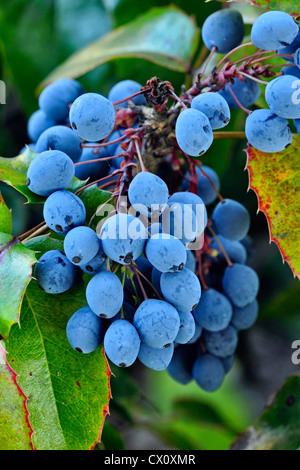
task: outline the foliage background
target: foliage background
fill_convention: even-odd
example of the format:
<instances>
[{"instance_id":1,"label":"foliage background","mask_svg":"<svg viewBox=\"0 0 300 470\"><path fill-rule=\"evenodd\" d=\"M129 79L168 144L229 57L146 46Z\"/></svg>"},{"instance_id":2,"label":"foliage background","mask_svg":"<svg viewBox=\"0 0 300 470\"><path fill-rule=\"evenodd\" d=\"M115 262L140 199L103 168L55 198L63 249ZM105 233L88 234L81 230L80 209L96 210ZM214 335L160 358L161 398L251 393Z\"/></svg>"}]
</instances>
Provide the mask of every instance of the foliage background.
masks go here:
<instances>
[{"instance_id":1,"label":"foliage background","mask_svg":"<svg viewBox=\"0 0 300 470\"><path fill-rule=\"evenodd\" d=\"M183 386L175 383L165 372L155 373L136 365L129 371L113 370L111 413L104 426L103 443L97 448L116 449L170 449L220 449L227 448L237 432L244 430L260 415L267 400L282 385L286 378L300 370L291 363L291 343L300 337L300 297L299 282L293 278L290 268L283 262L275 243L270 244L265 216L257 211L257 198L253 191L248 191L248 176L246 170L245 141L217 141L203 158L203 163L215 168L221 179L221 192L223 196L239 200L249 209L252 219L250 234L255 245L251 264L260 276L261 286L259 295L260 309L259 321L251 330L241 334L236 363L220 391L210 395L202 392L194 385ZM5 81L7 88L7 104L0 106L0 156L15 157L27 141L26 120L37 107L36 87L50 72L73 52L119 25L125 24L150 8L170 4L167 0L144 0L140 2L124 0L2 0L0 7L0 79ZM154 75L171 82L179 93L184 76L145 61L130 59L119 59L102 66L80 78L87 91L99 92L105 95L114 83L125 78L132 78L143 84ZM41 207L37 205L24 205L24 198L12 189L0 183L0 190L8 206L13 212L13 235L21 234L41 221ZM210 13L222 7L221 3L214 1L208 3L198 0L172 2L194 16L199 27ZM245 117L241 111L234 111L232 122L233 130L242 130ZM243 14L252 19L257 14L256 7L244 6Z\"/></svg>"}]
</instances>

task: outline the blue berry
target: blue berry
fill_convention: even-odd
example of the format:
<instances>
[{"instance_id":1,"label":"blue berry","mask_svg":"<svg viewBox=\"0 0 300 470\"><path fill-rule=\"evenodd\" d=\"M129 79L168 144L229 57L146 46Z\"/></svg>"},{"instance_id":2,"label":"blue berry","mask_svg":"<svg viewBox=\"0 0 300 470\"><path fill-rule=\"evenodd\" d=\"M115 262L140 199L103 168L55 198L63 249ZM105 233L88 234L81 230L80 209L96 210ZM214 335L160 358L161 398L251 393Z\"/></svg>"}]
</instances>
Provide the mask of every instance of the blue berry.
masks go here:
<instances>
[{"instance_id":1,"label":"blue berry","mask_svg":"<svg viewBox=\"0 0 300 470\"><path fill-rule=\"evenodd\" d=\"M174 203L178 203L186 205L190 205L193 211L196 215L197 225L197 230L198 234L202 233L207 224L207 212L204 201L198 195L188 191L179 191L181 192L176 192L172 194L168 201L169 206Z\"/></svg>"},{"instance_id":2,"label":"blue berry","mask_svg":"<svg viewBox=\"0 0 300 470\"><path fill-rule=\"evenodd\" d=\"M203 210L198 220L195 213L190 206L177 202L170 202L168 208L164 210L162 217L162 226L165 233L169 233L173 236L180 240L185 247L191 242L195 240L204 230ZM200 225L198 222L200 219Z\"/></svg>"},{"instance_id":3,"label":"blue berry","mask_svg":"<svg viewBox=\"0 0 300 470\"><path fill-rule=\"evenodd\" d=\"M113 272L103 271L95 275L89 282L86 289L86 298L89 306L94 313L102 318L110 318L117 314L121 308L122 304L123 304L124 294L122 285L119 279Z\"/></svg>"},{"instance_id":4,"label":"blue berry","mask_svg":"<svg viewBox=\"0 0 300 470\"><path fill-rule=\"evenodd\" d=\"M120 157L111 160L111 165L115 171L115 169L120 169L121 167L122 162L124 161L124 157L122 156L118 156ZM124 152L121 146L121 142L120 144L118 144L115 151L113 156L122 155L120 154Z\"/></svg>"},{"instance_id":5,"label":"blue berry","mask_svg":"<svg viewBox=\"0 0 300 470\"><path fill-rule=\"evenodd\" d=\"M107 321L110 325L113 322L121 319L124 319L130 322L131 323L133 323L133 320L136 309L131 305L128 302L124 301L123 304L122 308L123 310L123 318L122 318L121 311L116 315L114 317L107 319Z\"/></svg>"},{"instance_id":6,"label":"blue berry","mask_svg":"<svg viewBox=\"0 0 300 470\"><path fill-rule=\"evenodd\" d=\"M207 166L203 165L201 167L208 176L202 175L199 167L196 167L196 172L198 177L197 186L197 191L198 195L202 200L205 205L211 204L217 198L217 194L209 179L210 178L218 191L219 191L220 187L220 181L218 176L216 172L211 168ZM188 189L189 183L183 179L182 189L186 190ZM189 181L189 173L186 173L186 177Z\"/></svg>"},{"instance_id":7,"label":"blue berry","mask_svg":"<svg viewBox=\"0 0 300 470\"><path fill-rule=\"evenodd\" d=\"M103 251L102 246L100 241L99 239L100 247L96 255L88 262L80 266L81 269L88 274L93 275L98 273L99 272L106 270L106 264L107 258Z\"/></svg>"},{"instance_id":8,"label":"blue berry","mask_svg":"<svg viewBox=\"0 0 300 470\"><path fill-rule=\"evenodd\" d=\"M46 114L50 118L51 118L57 122L62 122L66 120L69 114L69 105L78 97L83 93L83 89L81 85L76 81L71 79L65 78L56 81L46 87L41 93L39 99L39 106Z\"/></svg>"},{"instance_id":9,"label":"blue berry","mask_svg":"<svg viewBox=\"0 0 300 470\"><path fill-rule=\"evenodd\" d=\"M298 134L299 136L300 134L300 119L296 120L294 120L294 123L296 131Z\"/></svg>"},{"instance_id":10,"label":"blue berry","mask_svg":"<svg viewBox=\"0 0 300 470\"><path fill-rule=\"evenodd\" d=\"M36 147L36 143L31 143L31 142L27 144L23 147L22 148L19 152L19 155L25 153L26 155L29 154L29 156L31 152L35 152Z\"/></svg>"},{"instance_id":11,"label":"blue berry","mask_svg":"<svg viewBox=\"0 0 300 470\"><path fill-rule=\"evenodd\" d=\"M159 222L154 222L156 223L152 223L148 228L148 230L151 236L154 235L159 234L157 233L161 234L163 233L162 226L163 225Z\"/></svg>"},{"instance_id":12,"label":"blue berry","mask_svg":"<svg viewBox=\"0 0 300 470\"><path fill-rule=\"evenodd\" d=\"M160 211L162 206L168 202L169 191L165 182L155 174L143 171L137 174L133 179L129 187L128 195L131 205L138 211L144 215L148 216L151 212ZM141 205L146 207L144 209Z\"/></svg>"},{"instance_id":13,"label":"blue berry","mask_svg":"<svg viewBox=\"0 0 300 470\"><path fill-rule=\"evenodd\" d=\"M300 79L300 70L297 66L293 65L289 65L291 66L283 66L281 70L281 72L285 75L290 75L295 77L299 79Z\"/></svg>"},{"instance_id":14,"label":"blue berry","mask_svg":"<svg viewBox=\"0 0 300 470\"><path fill-rule=\"evenodd\" d=\"M291 44L299 33L299 27L292 16L284 12L276 11L269 11L259 16L255 21L252 27L251 34L251 39L254 45L259 49L268 50L281 49Z\"/></svg>"},{"instance_id":15,"label":"blue berry","mask_svg":"<svg viewBox=\"0 0 300 470\"><path fill-rule=\"evenodd\" d=\"M254 111L247 117L245 127L246 136L250 144L255 148L261 151L273 153L282 151L290 145L292 141L292 134L288 120L278 116L268 109L259 109Z\"/></svg>"},{"instance_id":16,"label":"blue berry","mask_svg":"<svg viewBox=\"0 0 300 470\"><path fill-rule=\"evenodd\" d=\"M132 324L126 320L121 319L113 322L106 331L104 338L104 344L105 352L110 361L120 367L128 367L134 363L138 355L140 347L140 339L136 330Z\"/></svg>"},{"instance_id":17,"label":"blue berry","mask_svg":"<svg viewBox=\"0 0 300 470\"><path fill-rule=\"evenodd\" d=\"M124 99L140 91L143 86L137 82L133 80L124 80L119 82L112 87L108 95L108 99L113 102L119 101ZM136 105L145 105L146 103L145 97L141 94L131 99ZM128 101L125 102L118 105L118 106L125 107L128 105Z\"/></svg>"},{"instance_id":18,"label":"blue berry","mask_svg":"<svg viewBox=\"0 0 300 470\"><path fill-rule=\"evenodd\" d=\"M193 337L192 338L188 343L191 345L197 343L198 340L201 336L203 331L201 326L197 323L196 318L195 321L195 332ZM195 317L194 312L192 312L194 317L194 319Z\"/></svg>"},{"instance_id":19,"label":"blue berry","mask_svg":"<svg viewBox=\"0 0 300 470\"><path fill-rule=\"evenodd\" d=\"M102 95L94 93L86 93L77 98L72 105L70 111L70 122L73 129L80 138L90 142L102 140L110 134L113 130L115 122L115 112L112 103Z\"/></svg>"},{"instance_id":20,"label":"blue berry","mask_svg":"<svg viewBox=\"0 0 300 470\"><path fill-rule=\"evenodd\" d=\"M224 358L233 355L235 351L237 346L238 340L237 330L233 327L229 325L226 329L216 332L205 331L204 336L204 343L206 348L209 353L215 355L215 356Z\"/></svg>"},{"instance_id":21,"label":"blue berry","mask_svg":"<svg viewBox=\"0 0 300 470\"><path fill-rule=\"evenodd\" d=\"M195 257L192 250L188 250L186 251L187 255L187 260L185 264L185 267L193 272L195 272L196 268L196 262Z\"/></svg>"},{"instance_id":22,"label":"blue berry","mask_svg":"<svg viewBox=\"0 0 300 470\"><path fill-rule=\"evenodd\" d=\"M150 281L152 272L153 266L148 260L148 259L140 255L135 261L137 269L140 272ZM130 279L126 276L125 283L125 287L132 295L136 295L141 298L143 294L138 281L135 274L132 273L132 278ZM148 283L145 282L144 285L145 291L151 293L151 291ZM141 278L142 284L143 282L143 278ZM133 268L130 269L133 271Z\"/></svg>"},{"instance_id":23,"label":"blue berry","mask_svg":"<svg viewBox=\"0 0 300 470\"><path fill-rule=\"evenodd\" d=\"M74 176L75 172L74 165L69 156L62 152L55 150L50 150L37 155L30 165L27 172L27 179L26 184L31 191L41 196L48 196L55 191L66 188L70 183Z\"/></svg>"},{"instance_id":24,"label":"blue berry","mask_svg":"<svg viewBox=\"0 0 300 470\"><path fill-rule=\"evenodd\" d=\"M104 328L103 321L98 316L94 314L88 306L86 306L78 310L72 315L67 324L66 331L68 340L73 349L81 353L87 354L96 350L102 342L104 335Z\"/></svg>"},{"instance_id":25,"label":"blue berry","mask_svg":"<svg viewBox=\"0 0 300 470\"><path fill-rule=\"evenodd\" d=\"M141 340L149 346L158 349L170 347L178 332L180 324L179 316L177 310L167 302L155 299L148 299L143 301L136 311L133 322L141 338Z\"/></svg>"},{"instance_id":26,"label":"blue berry","mask_svg":"<svg viewBox=\"0 0 300 470\"><path fill-rule=\"evenodd\" d=\"M223 288L226 295L230 300L234 306L239 307L244 307L255 300L259 289L259 280L257 274L251 267L240 264L234 264L233 266L227 267L224 273L223 280Z\"/></svg>"},{"instance_id":27,"label":"blue berry","mask_svg":"<svg viewBox=\"0 0 300 470\"><path fill-rule=\"evenodd\" d=\"M35 266L34 275L40 288L48 293L57 294L65 292L72 287L76 278L77 269L67 258L63 252L56 250L50 250L41 256L41 257Z\"/></svg>"},{"instance_id":28,"label":"blue berry","mask_svg":"<svg viewBox=\"0 0 300 470\"><path fill-rule=\"evenodd\" d=\"M108 160L104 160L102 161L97 161L93 163L89 163L76 166L75 171L75 176L80 179L83 180L90 178L90 182L101 178L107 175L109 171L110 165ZM86 161L96 160L108 157L108 153L105 147L99 150L92 148L84 147L81 156L78 163L88 162ZM89 143L90 146L96 143Z\"/></svg>"},{"instance_id":29,"label":"blue berry","mask_svg":"<svg viewBox=\"0 0 300 470\"><path fill-rule=\"evenodd\" d=\"M39 109L39 110L35 111L30 117L28 121L27 128L27 132L30 139L34 142L36 142L42 133L47 129L53 126L55 126L56 122L52 119L48 117L44 111Z\"/></svg>"},{"instance_id":30,"label":"blue berry","mask_svg":"<svg viewBox=\"0 0 300 470\"><path fill-rule=\"evenodd\" d=\"M204 154L212 144L213 140L213 134L210 122L205 114L195 109L190 108L182 111L178 117L176 122L175 133L178 144L182 151L191 156L197 157Z\"/></svg>"},{"instance_id":31,"label":"blue berry","mask_svg":"<svg viewBox=\"0 0 300 470\"><path fill-rule=\"evenodd\" d=\"M86 216L85 206L79 197L68 191L62 190L60 191L56 191L49 196L45 202L43 211L44 219L49 228L59 234L64 235L73 228L84 224Z\"/></svg>"},{"instance_id":32,"label":"blue berry","mask_svg":"<svg viewBox=\"0 0 300 470\"><path fill-rule=\"evenodd\" d=\"M221 361L225 371L225 375L226 374L229 372L233 365L235 357L236 356L232 355L224 358L220 358Z\"/></svg>"},{"instance_id":33,"label":"blue berry","mask_svg":"<svg viewBox=\"0 0 300 470\"><path fill-rule=\"evenodd\" d=\"M181 270L184 266L186 262L187 256L186 250L180 240L179 240L171 235L165 234L157 234L152 236L151 236L146 245L145 251L148 259L152 265L160 271L165 273L170 272L177 272Z\"/></svg>"},{"instance_id":34,"label":"blue berry","mask_svg":"<svg viewBox=\"0 0 300 470\"><path fill-rule=\"evenodd\" d=\"M254 301L242 308L237 307L233 307L233 314L231 322L234 327L238 330L242 330L250 328L255 322L257 318L258 314L258 303L256 299Z\"/></svg>"},{"instance_id":35,"label":"blue berry","mask_svg":"<svg viewBox=\"0 0 300 470\"><path fill-rule=\"evenodd\" d=\"M214 209L212 217L213 222L216 229L219 234L232 241L238 241L242 239L247 235L250 225L250 217L249 213L245 207L238 202L231 199L225 199L223 203L220 201Z\"/></svg>"},{"instance_id":36,"label":"blue berry","mask_svg":"<svg viewBox=\"0 0 300 470\"><path fill-rule=\"evenodd\" d=\"M158 293L158 294L162 296L162 294L160 286L160 281L162 273L162 272L158 270L154 267L153 266L151 277L151 282L155 288Z\"/></svg>"},{"instance_id":37,"label":"blue berry","mask_svg":"<svg viewBox=\"0 0 300 470\"><path fill-rule=\"evenodd\" d=\"M193 380L192 371L193 362L194 358L194 351L191 351L191 347L183 346L178 345L175 349L170 363L167 368L168 372L174 380L180 383L185 385L189 383Z\"/></svg>"},{"instance_id":38,"label":"blue berry","mask_svg":"<svg viewBox=\"0 0 300 470\"><path fill-rule=\"evenodd\" d=\"M138 359L147 367L153 370L157 371L161 371L166 369L169 365L171 361L173 355L174 349L174 344L172 343L169 348L158 349L153 348L142 342L139 350Z\"/></svg>"},{"instance_id":39,"label":"blue berry","mask_svg":"<svg viewBox=\"0 0 300 470\"><path fill-rule=\"evenodd\" d=\"M232 307L228 299L224 295L212 288L210 288L203 292L199 303L195 309L193 313L197 323L206 330L214 332L222 330L228 327L231 320L232 314Z\"/></svg>"},{"instance_id":40,"label":"blue berry","mask_svg":"<svg viewBox=\"0 0 300 470\"><path fill-rule=\"evenodd\" d=\"M240 103L246 108L253 105L259 97L261 92L259 85L256 81L246 78L242 80L235 78L233 84L227 84L231 89ZM222 89L219 93L227 102L230 108L235 109L239 109L239 106L234 98L230 92L227 88Z\"/></svg>"},{"instance_id":41,"label":"blue berry","mask_svg":"<svg viewBox=\"0 0 300 470\"><path fill-rule=\"evenodd\" d=\"M279 51L277 51L278 55L282 56L283 59L290 62L293 62L293 57L284 57L285 54L294 54L296 50L300 47L300 30L297 35L293 41L287 46L282 48L281 47ZM286 67L282 68L285 69Z\"/></svg>"},{"instance_id":42,"label":"blue berry","mask_svg":"<svg viewBox=\"0 0 300 470\"><path fill-rule=\"evenodd\" d=\"M198 304L201 296L201 288L199 280L195 274L187 268L183 268L179 273L163 273L161 277L160 284L161 290L163 295L166 300L175 306L178 311L189 312L195 308Z\"/></svg>"},{"instance_id":43,"label":"blue berry","mask_svg":"<svg viewBox=\"0 0 300 470\"><path fill-rule=\"evenodd\" d=\"M242 43L245 28L242 16L237 10L229 9L218 11L208 16L202 27L202 37L205 45L210 51L215 46L220 54L225 54Z\"/></svg>"},{"instance_id":44,"label":"blue berry","mask_svg":"<svg viewBox=\"0 0 300 470\"><path fill-rule=\"evenodd\" d=\"M129 264L136 259L142 254L145 244L147 238L147 234L144 226L138 218L128 214L119 213L107 219L102 227L100 236L102 243L103 250L108 257L117 262L125 265Z\"/></svg>"},{"instance_id":45,"label":"blue berry","mask_svg":"<svg viewBox=\"0 0 300 470\"><path fill-rule=\"evenodd\" d=\"M300 87L299 80L296 79L294 75L282 75L269 82L265 91L265 99L272 112L282 118L291 119L300 119L300 102L298 95L299 95Z\"/></svg>"},{"instance_id":46,"label":"blue berry","mask_svg":"<svg viewBox=\"0 0 300 470\"><path fill-rule=\"evenodd\" d=\"M214 130L222 128L228 124L230 120L230 109L226 100L218 93L211 92L208 92L197 95L192 101L191 104L191 108L198 110L205 114L208 118L212 128Z\"/></svg>"},{"instance_id":47,"label":"blue berry","mask_svg":"<svg viewBox=\"0 0 300 470\"><path fill-rule=\"evenodd\" d=\"M210 354L206 354L199 357L195 362L193 368L193 376L198 385L204 390L208 392L213 392L220 388L224 380L225 376L225 372L224 368L220 359Z\"/></svg>"},{"instance_id":48,"label":"blue berry","mask_svg":"<svg viewBox=\"0 0 300 470\"><path fill-rule=\"evenodd\" d=\"M221 235L218 235L218 238L221 243L231 262L236 263L245 264L247 260L247 253L246 249L241 242L233 241L227 239ZM218 251L217 260L224 262L225 260L224 254L220 250L217 240L213 239L211 245L210 243L210 248Z\"/></svg>"},{"instance_id":49,"label":"blue berry","mask_svg":"<svg viewBox=\"0 0 300 470\"><path fill-rule=\"evenodd\" d=\"M65 126L54 126L45 130L40 136L37 141L36 146L36 152L40 153L49 150L58 150L67 154L75 164L79 159L82 153L81 143L80 139L76 135L71 129Z\"/></svg>"},{"instance_id":50,"label":"blue berry","mask_svg":"<svg viewBox=\"0 0 300 470\"><path fill-rule=\"evenodd\" d=\"M177 343L182 344L189 343L193 338L195 334L196 329L195 320L193 314L190 312L184 312L178 311L179 316L180 320L180 324L178 333L174 341Z\"/></svg>"},{"instance_id":51,"label":"blue berry","mask_svg":"<svg viewBox=\"0 0 300 470\"><path fill-rule=\"evenodd\" d=\"M86 264L94 258L98 252L100 246L100 242L94 230L93 231L90 227L84 226L74 228L68 232L64 240L64 250L68 258L73 264L78 265L82 265Z\"/></svg>"}]
</instances>

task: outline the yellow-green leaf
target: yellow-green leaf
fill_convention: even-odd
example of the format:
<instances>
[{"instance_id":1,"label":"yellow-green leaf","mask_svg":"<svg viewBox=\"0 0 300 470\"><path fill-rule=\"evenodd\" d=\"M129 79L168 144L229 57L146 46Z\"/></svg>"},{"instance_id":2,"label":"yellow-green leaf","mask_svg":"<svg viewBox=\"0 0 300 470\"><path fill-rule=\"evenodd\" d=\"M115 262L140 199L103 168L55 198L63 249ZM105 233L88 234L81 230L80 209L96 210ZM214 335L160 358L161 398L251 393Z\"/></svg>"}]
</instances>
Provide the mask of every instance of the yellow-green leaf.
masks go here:
<instances>
[{"instance_id":1,"label":"yellow-green leaf","mask_svg":"<svg viewBox=\"0 0 300 470\"><path fill-rule=\"evenodd\" d=\"M300 277L300 200L299 196L300 186L300 136L294 135L293 142L288 148L281 152L271 154L262 152L249 145L247 151L247 167L249 174L249 187L254 190L258 199L258 209L264 213L267 219L270 235L270 240L276 243L281 253L283 258L289 265L295 276Z\"/></svg>"}]
</instances>

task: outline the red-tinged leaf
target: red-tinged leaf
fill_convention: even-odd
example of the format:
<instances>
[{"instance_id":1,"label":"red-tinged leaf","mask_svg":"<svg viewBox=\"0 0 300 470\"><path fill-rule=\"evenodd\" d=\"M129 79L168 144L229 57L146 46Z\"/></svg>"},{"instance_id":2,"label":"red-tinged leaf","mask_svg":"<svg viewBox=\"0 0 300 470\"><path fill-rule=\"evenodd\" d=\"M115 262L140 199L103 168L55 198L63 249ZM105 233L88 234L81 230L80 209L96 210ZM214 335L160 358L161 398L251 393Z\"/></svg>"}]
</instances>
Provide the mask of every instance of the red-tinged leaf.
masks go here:
<instances>
[{"instance_id":1,"label":"red-tinged leaf","mask_svg":"<svg viewBox=\"0 0 300 470\"><path fill-rule=\"evenodd\" d=\"M241 3L245 3L256 6L261 7L265 9L282 11L290 14L294 16L299 16L299 5L298 0L283 0L285 1L279 0L234 0ZM218 0L223 2L230 3L233 1L231 0Z\"/></svg>"},{"instance_id":2,"label":"red-tinged leaf","mask_svg":"<svg viewBox=\"0 0 300 470\"><path fill-rule=\"evenodd\" d=\"M110 396L110 370L102 346L90 354L81 354L71 348L67 340L66 327L68 320L75 311L87 304L85 296L86 282L80 275L75 285L66 293L55 295L47 294L39 288L36 282L32 280L26 291L22 306L19 325L13 325L6 346L8 363L17 374L16 381L27 398L26 403L33 431L32 439L35 450L89 450L100 440L105 418L108 412ZM51 249L57 249L61 242L42 235L25 243L33 250L42 253Z\"/></svg>"},{"instance_id":3,"label":"red-tinged leaf","mask_svg":"<svg viewBox=\"0 0 300 470\"><path fill-rule=\"evenodd\" d=\"M7 234L0 233L0 320L0 335L7 339L11 327L14 323L18 322L22 303L25 291L27 286L30 281L32 273L32 267L36 260L35 253L21 244L17 238Z\"/></svg>"},{"instance_id":4,"label":"red-tinged leaf","mask_svg":"<svg viewBox=\"0 0 300 470\"><path fill-rule=\"evenodd\" d=\"M7 362L6 357L6 350L0 341L0 450L33 450L32 440L31 442L32 429L29 422L28 411L26 405L26 398L16 381L16 375Z\"/></svg>"},{"instance_id":5,"label":"red-tinged leaf","mask_svg":"<svg viewBox=\"0 0 300 470\"><path fill-rule=\"evenodd\" d=\"M258 209L264 213L267 219L270 235L270 240L276 243L281 253L283 258L289 265L295 276L300 277L300 206L299 201L300 179L300 136L294 135L293 142L288 148L281 152L271 154L262 152L256 149L250 145L246 151L247 155L247 167L249 175L249 187L255 191L258 199Z\"/></svg>"}]
</instances>

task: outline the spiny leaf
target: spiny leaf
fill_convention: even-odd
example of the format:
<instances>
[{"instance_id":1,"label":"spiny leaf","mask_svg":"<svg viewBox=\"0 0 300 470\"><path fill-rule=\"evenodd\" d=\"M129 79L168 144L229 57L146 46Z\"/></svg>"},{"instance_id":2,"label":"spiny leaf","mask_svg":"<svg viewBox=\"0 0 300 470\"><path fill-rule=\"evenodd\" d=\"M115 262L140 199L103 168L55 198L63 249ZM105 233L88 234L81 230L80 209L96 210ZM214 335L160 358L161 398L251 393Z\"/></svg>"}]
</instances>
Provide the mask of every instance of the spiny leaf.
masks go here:
<instances>
[{"instance_id":1,"label":"spiny leaf","mask_svg":"<svg viewBox=\"0 0 300 470\"><path fill-rule=\"evenodd\" d=\"M24 153L16 157L10 158L6 158L0 157L0 180L13 187L26 197L29 203L43 203L46 198L37 195L30 191L26 184L27 176L27 172L30 164L38 154L28 149ZM81 181L74 177L67 189L73 192L84 186L85 182Z\"/></svg>"},{"instance_id":2,"label":"spiny leaf","mask_svg":"<svg viewBox=\"0 0 300 470\"><path fill-rule=\"evenodd\" d=\"M95 41L74 54L46 78L41 85L41 88L53 81L64 77L75 78L83 75L104 63L117 58L126 57L141 58L180 72L186 72L190 66L190 62L198 44L199 32L193 19L174 6L169 7L154 8L124 26L120 27Z\"/></svg>"},{"instance_id":3,"label":"spiny leaf","mask_svg":"<svg viewBox=\"0 0 300 470\"><path fill-rule=\"evenodd\" d=\"M0 319L0 335L7 339L11 327L14 323L18 322L23 298L26 288L30 281L32 272L32 265L36 262L35 253L21 244L17 238L7 234L0 233Z\"/></svg>"},{"instance_id":4,"label":"spiny leaf","mask_svg":"<svg viewBox=\"0 0 300 470\"><path fill-rule=\"evenodd\" d=\"M300 277L300 208L299 201L300 179L300 136L294 135L292 144L285 150L274 154L261 152L250 145L246 151L247 155L247 167L249 174L249 187L255 191L258 199L258 209L265 213L268 223L270 235L270 239L276 243L281 253L283 258L290 266L295 276Z\"/></svg>"},{"instance_id":5,"label":"spiny leaf","mask_svg":"<svg viewBox=\"0 0 300 470\"><path fill-rule=\"evenodd\" d=\"M68 342L66 334L66 324L73 313L87 304L85 297L85 284L80 278L74 287L65 293L57 295L48 294L40 290L36 282L32 280L25 294L20 319L20 326L13 325L6 346L8 363L17 375L17 383L27 398L26 404L33 433L32 437L34 448L38 450L86 450L92 448L99 441L110 398L110 388L109 384L110 372L102 347L89 354L80 354L73 350ZM31 248L41 251L51 250L51 239L47 237L39 237L35 246L34 240L30 240ZM52 248L56 248L59 241L55 240Z\"/></svg>"},{"instance_id":6,"label":"spiny leaf","mask_svg":"<svg viewBox=\"0 0 300 470\"><path fill-rule=\"evenodd\" d=\"M32 450L33 448L31 439L32 431L29 423L28 412L26 406L26 398L16 381L16 375L6 361L6 352L1 340L0 345L0 450Z\"/></svg>"},{"instance_id":7,"label":"spiny leaf","mask_svg":"<svg viewBox=\"0 0 300 470\"><path fill-rule=\"evenodd\" d=\"M294 376L287 380L284 385L278 393L271 406L267 408L257 422L244 433L237 438L232 445L232 450L297 450L300 445L300 376Z\"/></svg>"}]
</instances>

